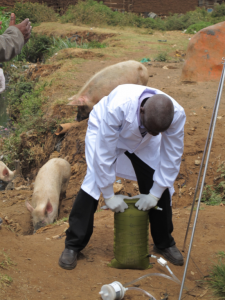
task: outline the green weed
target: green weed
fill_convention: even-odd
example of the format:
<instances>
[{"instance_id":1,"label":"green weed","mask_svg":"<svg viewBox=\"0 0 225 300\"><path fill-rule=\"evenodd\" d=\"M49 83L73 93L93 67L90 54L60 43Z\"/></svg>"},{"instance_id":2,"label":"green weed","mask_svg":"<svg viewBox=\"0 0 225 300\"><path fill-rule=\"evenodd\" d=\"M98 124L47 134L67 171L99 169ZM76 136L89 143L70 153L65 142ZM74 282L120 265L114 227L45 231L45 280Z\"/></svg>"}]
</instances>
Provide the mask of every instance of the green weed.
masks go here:
<instances>
[{"instance_id":1,"label":"green weed","mask_svg":"<svg viewBox=\"0 0 225 300\"><path fill-rule=\"evenodd\" d=\"M85 49L100 48L104 48L107 46L105 43L101 43L97 41L92 41L87 43L83 43L79 44L75 41L73 41L69 38L64 38L66 39L51 37L47 36L33 33L27 44L23 48L21 52L13 61L21 61L25 62L27 61L35 63L38 62L44 62L47 57L51 57L55 53L63 49L70 48L80 48Z\"/></svg>"},{"instance_id":2,"label":"green weed","mask_svg":"<svg viewBox=\"0 0 225 300\"><path fill-rule=\"evenodd\" d=\"M212 18L224 17L225 15L225 4L223 3L220 5L215 6L211 15Z\"/></svg>"},{"instance_id":3,"label":"green weed","mask_svg":"<svg viewBox=\"0 0 225 300\"><path fill-rule=\"evenodd\" d=\"M21 134L25 135L26 139L25 140L32 136L32 141L36 140L36 143L40 144L41 137L47 132L53 132L56 128L57 120L49 118L46 120L43 116L42 105L46 102L46 98L41 95L47 84L39 84L27 81L27 83L23 77L21 77L17 84L13 85L8 95L8 104L11 117L11 125L14 129L11 134L7 139L4 139L2 151L4 154L4 162L10 166L12 166L15 159L20 159L23 163L23 168L29 168L30 164L35 160L35 154L31 146L30 142L22 144L22 140L23 136Z\"/></svg>"},{"instance_id":4,"label":"green weed","mask_svg":"<svg viewBox=\"0 0 225 300\"><path fill-rule=\"evenodd\" d=\"M156 61L164 62L168 60L168 53L166 52L161 52L153 59Z\"/></svg>"},{"instance_id":5,"label":"green weed","mask_svg":"<svg viewBox=\"0 0 225 300\"><path fill-rule=\"evenodd\" d=\"M219 166L217 170L218 173L222 173L220 175L221 178L225 178L225 162L222 162Z\"/></svg>"},{"instance_id":6,"label":"green weed","mask_svg":"<svg viewBox=\"0 0 225 300\"><path fill-rule=\"evenodd\" d=\"M108 6L104 5L102 1L98 2L93 0L87 0L85 1L79 1L75 6L70 6L65 13L61 18L62 23L72 22L77 25L83 24L87 24L93 26L101 26L103 25L118 26L122 27L127 26L143 28L147 28L161 30L183 30L194 24L200 24L207 23L214 24L221 22L225 20L225 4L220 5L216 6L212 14L208 13L205 9L201 8L197 8L196 10L187 12L188 13L180 15L178 14L171 14L170 16L163 20L160 18L153 19L151 18L144 18L133 13L127 12L113 12ZM199 25L193 30L198 32ZM205 27L210 25L207 25L199 29L199 30Z\"/></svg>"},{"instance_id":7,"label":"green weed","mask_svg":"<svg viewBox=\"0 0 225 300\"><path fill-rule=\"evenodd\" d=\"M101 43L97 41L93 41L95 40L91 41L88 43L88 47L89 49L94 48L105 48L108 46L104 43Z\"/></svg>"},{"instance_id":8,"label":"green weed","mask_svg":"<svg viewBox=\"0 0 225 300\"><path fill-rule=\"evenodd\" d=\"M0 258L2 261L0 263L0 268L4 269L8 269L8 267L13 266L14 266L17 264L13 262L7 253L3 250L4 251L0 251Z\"/></svg>"},{"instance_id":9,"label":"green weed","mask_svg":"<svg viewBox=\"0 0 225 300\"><path fill-rule=\"evenodd\" d=\"M21 53L13 60L18 61L27 61L35 63L38 62L43 62L45 59L45 57L48 53L53 43L53 42L52 38L45 35L35 34L37 33L32 33L32 36L22 49Z\"/></svg>"},{"instance_id":10,"label":"green weed","mask_svg":"<svg viewBox=\"0 0 225 300\"><path fill-rule=\"evenodd\" d=\"M222 185L219 185L213 189L212 186L208 185L204 189L202 197L201 202L204 202L205 204L214 206L215 205L219 205L219 204L224 202L223 198L224 196L224 189L221 193L220 191L222 187Z\"/></svg>"},{"instance_id":11,"label":"green weed","mask_svg":"<svg viewBox=\"0 0 225 300\"><path fill-rule=\"evenodd\" d=\"M221 258L225 258L225 252L223 251L219 251L217 254L217 256Z\"/></svg>"},{"instance_id":12,"label":"green weed","mask_svg":"<svg viewBox=\"0 0 225 300\"><path fill-rule=\"evenodd\" d=\"M213 265L213 266L210 272L209 277L207 281L210 287L213 291L215 295L219 297L221 299L225 299L225 265L222 260L221 258L218 263Z\"/></svg>"},{"instance_id":13,"label":"green weed","mask_svg":"<svg viewBox=\"0 0 225 300\"><path fill-rule=\"evenodd\" d=\"M10 285L13 281L13 280L10 276L6 275L2 275L0 272L0 287L5 286L6 286Z\"/></svg>"},{"instance_id":14,"label":"green weed","mask_svg":"<svg viewBox=\"0 0 225 300\"><path fill-rule=\"evenodd\" d=\"M186 33L189 34L194 34L204 28L212 25L213 24L209 22L205 22L204 21L197 23L189 26L187 29Z\"/></svg>"},{"instance_id":15,"label":"green weed","mask_svg":"<svg viewBox=\"0 0 225 300\"><path fill-rule=\"evenodd\" d=\"M16 2L14 6L13 11L15 14L17 19L17 23L21 22L28 17L32 24L32 27L34 23L48 22L52 22L57 21L58 17L58 15L57 15L52 7L48 7L45 3L40 4L36 2L35 3L27 2Z\"/></svg>"},{"instance_id":16,"label":"green weed","mask_svg":"<svg viewBox=\"0 0 225 300\"><path fill-rule=\"evenodd\" d=\"M6 12L5 12L2 10L6 8L4 7L0 7L0 21L2 21L1 30L0 29L0 34L3 34L6 29L8 28L10 19L10 13Z\"/></svg>"},{"instance_id":17,"label":"green weed","mask_svg":"<svg viewBox=\"0 0 225 300\"><path fill-rule=\"evenodd\" d=\"M78 4L69 7L66 12L61 18L62 23L72 22L77 25L84 24L89 24L92 26L108 25L113 26L118 26L122 27L127 26L131 26L147 28L157 28L163 30L165 29L164 22L159 18L155 20L150 18L146 19L140 17L133 13L127 12L122 13L120 12L113 12L108 6L104 5L101 1L99 2L91 0L85 1L78 1Z\"/></svg>"}]
</instances>

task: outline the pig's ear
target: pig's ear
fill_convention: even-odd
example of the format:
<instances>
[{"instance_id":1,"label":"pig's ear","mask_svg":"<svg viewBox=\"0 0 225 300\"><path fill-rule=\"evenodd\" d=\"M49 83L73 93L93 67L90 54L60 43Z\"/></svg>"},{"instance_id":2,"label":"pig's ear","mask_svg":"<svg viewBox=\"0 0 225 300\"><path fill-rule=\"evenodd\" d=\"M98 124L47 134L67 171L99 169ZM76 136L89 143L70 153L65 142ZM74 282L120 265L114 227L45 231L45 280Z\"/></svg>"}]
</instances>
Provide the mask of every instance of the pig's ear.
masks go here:
<instances>
[{"instance_id":1,"label":"pig's ear","mask_svg":"<svg viewBox=\"0 0 225 300\"><path fill-rule=\"evenodd\" d=\"M25 204L28 210L32 213L34 209L27 200L25 203Z\"/></svg>"},{"instance_id":2,"label":"pig's ear","mask_svg":"<svg viewBox=\"0 0 225 300\"><path fill-rule=\"evenodd\" d=\"M52 204L50 202L48 198L48 202L47 205L45 209L45 212L48 214L52 212L53 210Z\"/></svg>"},{"instance_id":3,"label":"pig's ear","mask_svg":"<svg viewBox=\"0 0 225 300\"><path fill-rule=\"evenodd\" d=\"M4 168L3 171L3 176L8 176L9 174L9 172L7 168Z\"/></svg>"},{"instance_id":4,"label":"pig's ear","mask_svg":"<svg viewBox=\"0 0 225 300\"><path fill-rule=\"evenodd\" d=\"M89 100L88 99L86 96L80 96L78 99L77 97L76 95L72 97L68 99L68 100L72 101L68 103L68 105L72 105L81 106L88 105Z\"/></svg>"}]
</instances>

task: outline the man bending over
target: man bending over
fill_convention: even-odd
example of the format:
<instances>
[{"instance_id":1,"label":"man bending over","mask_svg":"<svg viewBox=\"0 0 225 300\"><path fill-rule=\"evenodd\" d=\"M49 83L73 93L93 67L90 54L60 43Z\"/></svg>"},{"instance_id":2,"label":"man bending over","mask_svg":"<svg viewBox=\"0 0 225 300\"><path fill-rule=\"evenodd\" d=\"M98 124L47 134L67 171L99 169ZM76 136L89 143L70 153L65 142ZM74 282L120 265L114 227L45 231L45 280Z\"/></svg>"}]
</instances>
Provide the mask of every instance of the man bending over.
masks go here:
<instances>
[{"instance_id":1,"label":"man bending over","mask_svg":"<svg viewBox=\"0 0 225 300\"><path fill-rule=\"evenodd\" d=\"M93 232L93 226L94 214L97 208L99 198L102 193L108 208L115 212L123 212L128 207L124 200L128 196L120 195L114 195L113 184L117 176L132 180L137 180L140 192L136 206L140 210L149 210L149 218L151 226L151 232L154 243L154 250L162 255L174 265L183 265L183 257L175 245L175 241L171 234L173 230L171 202L171 198L174 191L173 185L179 172L183 148L184 126L186 118L184 110L173 98L154 88L130 84L117 86L110 94L95 105L89 117L88 126L85 141L85 152L87 164L87 172L83 183L74 203L69 219L69 227L66 233L65 248L59 260L59 264L62 268L70 270L76 267L77 261L77 255L87 244ZM162 208L162 212L151 208L157 205Z\"/></svg>"}]
</instances>

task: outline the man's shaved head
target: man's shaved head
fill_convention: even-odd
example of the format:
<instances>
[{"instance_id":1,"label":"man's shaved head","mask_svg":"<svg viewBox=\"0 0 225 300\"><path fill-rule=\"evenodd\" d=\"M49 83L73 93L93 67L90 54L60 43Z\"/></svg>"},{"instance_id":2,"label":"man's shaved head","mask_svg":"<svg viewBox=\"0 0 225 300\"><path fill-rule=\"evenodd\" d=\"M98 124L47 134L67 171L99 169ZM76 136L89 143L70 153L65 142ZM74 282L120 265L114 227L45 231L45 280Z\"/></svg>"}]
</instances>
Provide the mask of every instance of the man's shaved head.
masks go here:
<instances>
[{"instance_id":1,"label":"man's shaved head","mask_svg":"<svg viewBox=\"0 0 225 300\"><path fill-rule=\"evenodd\" d=\"M150 134L155 135L156 135L167 130L172 122L174 115L174 107L172 102L168 96L162 94L158 94L148 98L144 105L140 108L140 112L141 120L142 123Z\"/></svg>"}]
</instances>

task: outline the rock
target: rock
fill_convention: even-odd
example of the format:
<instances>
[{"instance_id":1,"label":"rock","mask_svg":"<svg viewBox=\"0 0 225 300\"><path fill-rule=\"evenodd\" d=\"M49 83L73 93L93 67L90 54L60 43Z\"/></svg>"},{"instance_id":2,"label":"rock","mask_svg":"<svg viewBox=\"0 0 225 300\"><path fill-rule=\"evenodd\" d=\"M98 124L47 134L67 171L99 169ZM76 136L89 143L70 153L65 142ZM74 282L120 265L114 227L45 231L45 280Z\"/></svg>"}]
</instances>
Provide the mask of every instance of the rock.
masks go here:
<instances>
[{"instance_id":1,"label":"rock","mask_svg":"<svg viewBox=\"0 0 225 300\"><path fill-rule=\"evenodd\" d=\"M15 188L15 190L29 190L30 188L28 186L22 185L20 186Z\"/></svg>"},{"instance_id":2,"label":"rock","mask_svg":"<svg viewBox=\"0 0 225 300\"><path fill-rule=\"evenodd\" d=\"M6 190L13 190L14 189L14 185L13 181L12 181L8 183L5 189Z\"/></svg>"},{"instance_id":3,"label":"rock","mask_svg":"<svg viewBox=\"0 0 225 300\"><path fill-rule=\"evenodd\" d=\"M195 165L197 165L197 166L201 164L201 161L199 160L195 160Z\"/></svg>"},{"instance_id":4,"label":"rock","mask_svg":"<svg viewBox=\"0 0 225 300\"><path fill-rule=\"evenodd\" d=\"M54 239L57 239L61 236L58 235L56 235L51 237Z\"/></svg>"},{"instance_id":5,"label":"rock","mask_svg":"<svg viewBox=\"0 0 225 300\"><path fill-rule=\"evenodd\" d=\"M225 33L225 22L222 22L205 28L196 33L190 40L187 50L186 59L182 72L181 79L183 81L205 81L218 80L220 79L223 65L221 63L224 55L225 41L224 37Z\"/></svg>"},{"instance_id":6,"label":"rock","mask_svg":"<svg viewBox=\"0 0 225 300\"><path fill-rule=\"evenodd\" d=\"M148 15L149 18L153 18L154 19L158 17L157 14L153 13L155 12L150 12Z\"/></svg>"},{"instance_id":7,"label":"rock","mask_svg":"<svg viewBox=\"0 0 225 300\"><path fill-rule=\"evenodd\" d=\"M113 185L115 195L116 194L117 194L121 192L121 191L124 187L124 185L123 184L115 183Z\"/></svg>"},{"instance_id":8,"label":"rock","mask_svg":"<svg viewBox=\"0 0 225 300\"><path fill-rule=\"evenodd\" d=\"M60 157L60 153L58 151L54 151L50 156L50 158L48 159L56 158Z\"/></svg>"}]
</instances>

